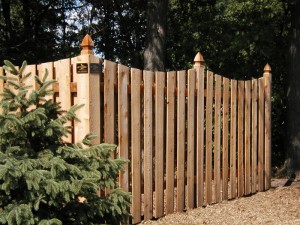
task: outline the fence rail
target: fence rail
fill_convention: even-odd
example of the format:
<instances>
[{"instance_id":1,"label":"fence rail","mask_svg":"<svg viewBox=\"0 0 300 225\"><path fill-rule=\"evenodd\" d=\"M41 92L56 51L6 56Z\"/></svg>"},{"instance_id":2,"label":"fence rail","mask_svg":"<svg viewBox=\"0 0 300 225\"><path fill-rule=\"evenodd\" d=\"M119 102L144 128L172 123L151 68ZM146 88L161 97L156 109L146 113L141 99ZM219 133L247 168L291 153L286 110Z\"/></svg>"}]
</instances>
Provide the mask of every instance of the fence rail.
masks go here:
<instances>
[{"instance_id":1,"label":"fence rail","mask_svg":"<svg viewBox=\"0 0 300 225\"><path fill-rule=\"evenodd\" d=\"M271 68L266 64L262 78L250 80L236 80L226 78L204 69L204 60L200 53L196 55L194 68L185 71L159 72L144 71L105 60L102 67L102 60L92 54L92 41L88 35L82 42L83 50L81 55L70 59L28 66L25 71L41 76L48 69L48 79L56 79L59 83L53 86L55 93L52 97L54 101L61 102L62 109L67 109L74 104L84 104L77 114L82 122L73 124L73 132L64 141L73 142L80 141L86 133L93 132L99 136L94 142L118 143L120 156L130 160L124 172L120 172L120 186L132 193L132 205L131 210L133 217L132 223L162 217L163 215L239 197L270 189L271 170ZM7 84L0 82L0 90ZM29 80L28 83L35 86L34 80ZM0 74L5 72L0 67Z\"/></svg>"}]
</instances>

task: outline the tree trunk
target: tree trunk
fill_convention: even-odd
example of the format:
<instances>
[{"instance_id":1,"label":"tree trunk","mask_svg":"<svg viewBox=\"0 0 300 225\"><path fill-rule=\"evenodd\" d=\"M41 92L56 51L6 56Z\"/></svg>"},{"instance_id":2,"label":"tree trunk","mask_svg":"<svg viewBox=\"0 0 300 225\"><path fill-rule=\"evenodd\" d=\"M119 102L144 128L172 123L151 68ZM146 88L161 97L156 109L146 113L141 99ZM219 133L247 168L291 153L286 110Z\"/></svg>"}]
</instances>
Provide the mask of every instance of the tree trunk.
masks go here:
<instances>
[{"instance_id":1,"label":"tree trunk","mask_svg":"<svg viewBox=\"0 0 300 225\"><path fill-rule=\"evenodd\" d=\"M165 42L167 14L167 8L168 0L149 0L147 7L147 28L146 45L144 55L144 69L152 71L165 71Z\"/></svg>"},{"instance_id":2,"label":"tree trunk","mask_svg":"<svg viewBox=\"0 0 300 225\"><path fill-rule=\"evenodd\" d=\"M296 2L291 8L291 36L289 53L290 57L289 64L290 62L288 78L287 95L287 135L286 139L287 143L286 145L287 155L286 165L285 166L289 175L293 174L300 169L300 15L300 1L294 1Z\"/></svg>"}]
</instances>

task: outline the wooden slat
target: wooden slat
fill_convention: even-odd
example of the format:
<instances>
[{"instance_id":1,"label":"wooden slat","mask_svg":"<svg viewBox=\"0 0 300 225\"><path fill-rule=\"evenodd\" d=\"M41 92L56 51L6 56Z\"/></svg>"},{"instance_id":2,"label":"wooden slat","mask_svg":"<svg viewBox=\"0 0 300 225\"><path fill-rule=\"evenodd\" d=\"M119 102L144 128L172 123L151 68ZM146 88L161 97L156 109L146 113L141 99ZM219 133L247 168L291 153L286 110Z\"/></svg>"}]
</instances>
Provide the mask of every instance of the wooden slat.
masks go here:
<instances>
[{"instance_id":1,"label":"wooden slat","mask_svg":"<svg viewBox=\"0 0 300 225\"><path fill-rule=\"evenodd\" d=\"M221 87L222 77L218 75L215 75L215 107L214 111L215 115L214 126L214 177L215 197L215 202L218 202L217 203L221 201L221 173L221 155L220 157L221 151L221 93Z\"/></svg>"},{"instance_id":2,"label":"wooden slat","mask_svg":"<svg viewBox=\"0 0 300 225\"><path fill-rule=\"evenodd\" d=\"M164 121L164 98L165 76L165 72L156 72L155 77L156 94L155 95L155 204L156 218L162 217L164 213L164 137L164 128L165 130Z\"/></svg>"},{"instance_id":3,"label":"wooden slat","mask_svg":"<svg viewBox=\"0 0 300 225\"><path fill-rule=\"evenodd\" d=\"M24 82L24 85L27 86L31 86L32 88L27 94L28 97L29 95L31 91L31 90L35 90L37 87L37 85L35 81L35 75L37 75L37 69L36 65L27 65L22 75L24 76L29 73L31 73L31 77L30 75Z\"/></svg>"},{"instance_id":4,"label":"wooden slat","mask_svg":"<svg viewBox=\"0 0 300 225\"><path fill-rule=\"evenodd\" d=\"M101 107L100 82L100 76L102 76L102 71L96 72L95 73L90 71L89 78L89 104L88 102L89 108L89 132L90 132L96 135L96 138L91 142L94 144L99 144L102 142L101 139L102 136L101 129L103 126L103 121L101 120L100 111ZM89 55L89 66L92 62L95 66L95 64L99 64L99 67L102 68L102 60L99 58L93 55Z\"/></svg>"},{"instance_id":5,"label":"wooden slat","mask_svg":"<svg viewBox=\"0 0 300 225\"><path fill-rule=\"evenodd\" d=\"M119 64L118 67L118 136L119 154L120 158L129 159L129 138L128 109L129 111L128 104L128 88L127 88L129 80L129 68L125 66ZM124 164L124 171L120 171L119 176L119 184L122 189L129 192L129 168L128 164Z\"/></svg>"},{"instance_id":6,"label":"wooden slat","mask_svg":"<svg viewBox=\"0 0 300 225\"><path fill-rule=\"evenodd\" d=\"M265 99L265 116L264 120L265 126L265 140L264 138L265 146L264 144L265 150L265 162L264 160L265 168L265 190L266 190L270 189L271 185L271 81L271 73L267 71L264 73L264 77L265 85L264 83Z\"/></svg>"},{"instance_id":7,"label":"wooden slat","mask_svg":"<svg viewBox=\"0 0 300 225\"><path fill-rule=\"evenodd\" d=\"M79 119L80 117L80 122L75 124L75 142L80 142L89 131L89 91L90 93L89 86L89 73L79 73L77 74L75 70L75 75L77 78L78 83L77 84L77 94L78 104L84 104L84 107L80 108L77 112L77 115ZM83 62L88 63L89 59L88 55L81 55L76 57L76 65L77 63L81 63ZM55 73L57 81L61 84L64 75L60 73ZM61 101L63 97L60 93L59 97L60 96L59 100ZM60 90L64 87L59 87Z\"/></svg>"},{"instance_id":8,"label":"wooden slat","mask_svg":"<svg viewBox=\"0 0 300 225\"><path fill-rule=\"evenodd\" d=\"M75 74L74 74L77 78L78 83L77 86L77 97L78 101L77 104L84 104L84 107L80 108L77 112L76 115L80 118L80 122L75 121L75 130L74 128L75 136L75 143L80 142L89 131L89 91L90 93L89 86L89 73L78 73L78 75L75 69ZM75 58L75 64L85 62L83 63L88 63L89 60L88 55L80 55ZM61 79L64 79L64 74L58 73L55 70L55 77L59 84L62 82ZM60 102L63 97L64 97L61 92L59 95L59 100ZM60 90L64 88L63 86L58 88L60 89Z\"/></svg>"},{"instance_id":9,"label":"wooden slat","mask_svg":"<svg viewBox=\"0 0 300 225\"><path fill-rule=\"evenodd\" d=\"M115 128L116 124L115 117L115 104L114 99L115 101L114 83L116 82L116 63L106 60L104 60L104 142L107 143L114 144L116 135L115 134L116 130Z\"/></svg>"},{"instance_id":10,"label":"wooden slat","mask_svg":"<svg viewBox=\"0 0 300 225\"><path fill-rule=\"evenodd\" d=\"M231 80L231 99L230 126L230 185L231 199L232 199L236 198L236 158L237 148L236 144L237 138L237 81L235 80Z\"/></svg>"},{"instance_id":11,"label":"wooden slat","mask_svg":"<svg viewBox=\"0 0 300 225\"><path fill-rule=\"evenodd\" d=\"M238 81L238 197L240 197L244 195L244 146L244 96L245 98L244 91L244 81Z\"/></svg>"},{"instance_id":12,"label":"wooden slat","mask_svg":"<svg viewBox=\"0 0 300 225\"><path fill-rule=\"evenodd\" d=\"M43 63L38 65L37 67L38 73L39 78L42 79L43 79L44 76L46 72L46 70L48 74L46 80L53 80L54 78L54 63L52 62L46 62L48 63ZM53 95L49 95L45 97L46 100L50 100L51 98L53 101L54 96ZM49 89L51 90L50 86Z\"/></svg>"},{"instance_id":13,"label":"wooden slat","mask_svg":"<svg viewBox=\"0 0 300 225\"><path fill-rule=\"evenodd\" d=\"M190 209L194 208L195 204L194 178L195 151L195 93L195 85L196 81L195 76L195 70L191 68L188 72L188 92L187 125L187 208L191 208Z\"/></svg>"},{"instance_id":14,"label":"wooden slat","mask_svg":"<svg viewBox=\"0 0 300 225\"><path fill-rule=\"evenodd\" d=\"M251 179L250 181L251 175L251 156L251 107L251 80L247 80L249 81L245 81L245 195L247 195L251 193Z\"/></svg>"},{"instance_id":15,"label":"wooden slat","mask_svg":"<svg viewBox=\"0 0 300 225\"><path fill-rule=\"evenodd\" d=\"M258 95L258 191L263 191L264 189L264 109L264 80L263 78L259 78L258 83L259 94Z\"/></svg>"},{"instance_id":16,"label":"wooden slat","mask_svg":"<svg viewBox=\"0 0 300 225\"><path fill-rule=\"evenodd\" d=\"M197 128L196 126L197 132L197 145L196 149L197 155L196 169L197 173L196 178L197 182L196 186L197 198L197 207L199 207L203 206L204 202L204 182L203 178L204 172L204 75L204 68L198 68L197 71Z\"/></svg>"},{"instance_id":17,"label":"wooden slat","mask_svg":"<svg viewBox=\"0 0 300 225\"><path fill-rule=\"evenodd\" d=\"M258 127L258 120L257 101L257 97L258 95L257 90L258 92L257 85L257 79L253 79L255 80L252 80L252 132L251 136L252 140L251 151L251 164L252 168L251 177L251 193L256 193L257 189L257 153L258 147L257 148L258 139L257 141Z\"/></svg>"},{"instance_id":18,"label":"wooden slat","mask_svg":"<svg viewBox=\"0 0 300 225\"><path fill-rule=\"evenodd\" d=\"M77 86L76 65L76 57L72 57L74 58L71 58L72 74L71 90L72 96L73 104L78 104L77 97ZM102 92L103 94L103 81L101 86L101 82L100 81L100 93ZM99 76L103 77L102 64L103 63L101 59L101 72L102 74ZM101 133L101 142L103 142L103 133ZM76 129L74 126L75 135L74 133L74 138L76 138ZM101 104L103 104L103 97L102 100ZM103 115L102 116L102 124L103 122ZM102 131L103 129L103 123L102 125ZM73 123L76 125L76 122ZM102 89L101 91L101 87L102 85ZM102 81L104 80L102 79L101 79ZM103 110L102 113L103 114Z\"/></svg>"},{"instance_id":19,"label":"wooden slat","mask_svg":"<svg viewBox=\"0 0 300 225\"><path fill-rule=\"evenodd\" d=\"M18 90L15 89L13 85L10 85L6 80L6 87L10 89L9 90L15 94L17 94ZM6 77L9 78L16 79L16 75L14 75L11 73L7 71L5 71L6 73ZM18 70L20 69L19 66L15 66L15 69ZM19 109L17 109L16 112L19 112ZM13 80L11 81L15 82L17 81Z\"/></svg>"},{"instance_id":20,"label":"wooden slat","mask_svg":"<svg viewBox=\"0 0 300 225\"><path fill-rule=\"evenodd\" d=\"M167 106L166 129L166 215L174 212L174 169L175 153L174 155L175 147L175 131L174 133L175 127L175 92L176 76L176 72L167 72Z\"/></svg>"},{"instance_id":21,"label":"wooden slat","mask_svg":"<svg viewBox=\"0 0 300 225\"><path fill-rule=\"evenodd\" d=\"M35 81L35 77L37 74L37 69L36 65L27 65L24 70L22 76L24 76L30 73L32 75L28 77L27 78L24 82L25 87L26 86L30 86L31 87L27 92L26 97L28 98L32 92L32 91L37 89L38 87L37 83ZM31 110L35 108L36 107L32 105L28 107L28 110Z\"/></svg>"},{"instance_id":22,"label":"wooden slat","mask_svg":"<svg viewBox=\"0 0 300 225\"><path fill-rule=\"evenodd\" d=\"M55 73L59 76L59 90L61 110L69 110L71 106L71 89L70 91L71 75L70 66L71 64L70 59L65 59L54 62ZM89 123L88 119L89 117L88 102L84 102L88 99L89 87L89 83L87 78L89 73L85 74L77 75L79 77L80 81L77 88L78 94L81 98L80 100L80 104L85 104L85 107L80 109L78 112L78 117L81 118L80 132L83 136L89 132ZM67 142L72 143L72 134L67 135L69 136L62 138ZM71 121L68 121L66 125L71 127Z\"/></svg>"},{"instance_id":23,"label":"wooden slat","mask_svg":"<svg viewBox=\"0 0 300 225\"><path fill-rule=\"evenodd\" d=\"M144 71L143 75L144 79L144 220L150 220L153 216L153 194L152 181L153 183L152 175L153 171L152 170L153 166L152 164L153 152L152 154L153 148L153 118L152 114L153 112L152 95L152 91L153 73L148 71Z\"/></svg>"},{"instance_id":24,"label":"wooden slat","mask_svg":"<svg viewBox=\"0 0 300 225\"><path fill-rule=\"evenodd\" d=\"M212 201L212 124L213 100L213 73L209 71L207 71L207 89L206 110L206 165L206 171L205 175L206 179L206 203L211 205Z\"/></svg>"},{"instance_id":25,"label":"wooden slat","mask_svg":"<svg viewBox=\"0 0 300 225\"><path fill-rule=\"evenodd\" d=\"M177 202L176 204L177 208L177 212L181 212L184 210L185 200L185 187L184 183L185 165L184 166L185 160L185 106L185 96L186 76L185 71L179 71L177 75L177 85L178 89L177 98L178 99L177 104L177 200L176 198Z\"/></svg>"},{"instance_id":26,"label":"wooden slat","mask_svg":"<svg viewBox=\"0 0 300 225\"><path fill-rule=\"evenodd\" d=\"M131 210L133 218L131 223L135 224L141 222L141 187L142 183L141 182L141 95L140 88L142 75L142 71L137 69L131 69L131 117L131 147L132 155L131 160L132 182L132 203Z\"/></svg>"},{"instance_id":27,"label":"wooden slat","mask_svg":"<svg viewBox=\"0 0 300 225\"><path fill-rule=\"evenodd\" d=\"M228 147L229 141L228 143L229 127L229 79L224 77L223 80L223 137L222 142L223 140L222 147L222 195L222 199L224 200L228 200L228 151L229 153Z\"/></svg>"},{"instance_id":28,"label":"wooden slat","mask_svg":"<svg viewBox=\"0 0 300 225\"><path fill-rule=\"evenodd\" d=\"M7 73L5 74L7 78L16 78L16 76L11 73L7 71L4 71ZM13 92L16 93L16 91L13 86L7 83L6 82L6 86ZM18 70L19 70L19 67L18 66L14 67Z\"/></svg>"}]
</instances>

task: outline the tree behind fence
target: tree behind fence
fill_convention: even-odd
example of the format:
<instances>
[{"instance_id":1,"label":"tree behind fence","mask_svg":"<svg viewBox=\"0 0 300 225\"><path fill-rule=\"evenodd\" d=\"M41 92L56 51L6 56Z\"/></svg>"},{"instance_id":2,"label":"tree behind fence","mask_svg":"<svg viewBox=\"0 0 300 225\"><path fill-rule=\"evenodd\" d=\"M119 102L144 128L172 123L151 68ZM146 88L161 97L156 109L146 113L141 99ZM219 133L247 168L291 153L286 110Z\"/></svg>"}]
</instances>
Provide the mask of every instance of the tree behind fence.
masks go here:
<instances>
[{"instance_id":1,"label":"tree behind fence","mask_svg":"<svg viewBox=\"0 0 300 225\"><path fill-rule=\"evenodd\" d=\"M49 74L48 79L55 79L59 82L53 88L55 93L52 97L54 101L61 102L62 109L67 109L74 104L85 104L78 112L81 123L69 121L74 128L72 133L64 141L75 142L81 140L89 131L98 134L97 142L118 143L120 156L131 161L120 175L120 186L132 193L132 207L133 223L160 217L167 214L235 198L270 189L271 171L271 70L267 64L262 78L250 80L231 80L204 69L204 60L200 53L196 55L194 68L186 71L156 72L144 71L105 60L102 67L102 60L92 54L91 42L89 38L80 56L42 64L28 66L25 73L31 72L41 77L47 68ZM7 85L0 79L0 91ZM33 79L26 81L32 85L36 85ZM0 67L0 73L9 77L3 71Z\"/></svg>"}]
</instances>

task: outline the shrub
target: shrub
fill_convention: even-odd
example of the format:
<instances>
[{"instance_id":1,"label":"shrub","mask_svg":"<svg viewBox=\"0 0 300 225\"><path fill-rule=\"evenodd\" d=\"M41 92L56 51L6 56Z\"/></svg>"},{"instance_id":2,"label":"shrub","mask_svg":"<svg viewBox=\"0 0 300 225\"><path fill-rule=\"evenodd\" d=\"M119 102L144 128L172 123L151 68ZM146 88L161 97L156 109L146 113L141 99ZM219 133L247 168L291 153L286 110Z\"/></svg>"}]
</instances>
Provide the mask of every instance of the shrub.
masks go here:
<instances>
[{"instance_id":1,"label":"shrub","mask_svg":"<svg viewBox=\"0 0 300 225\"><path fill-rule=\"evenodd\" d=\"M40 88L34 90L29 86L22 85L31 74L22 75L27 62L24 62L20 70L15 69L14 65L6 60L4 69L15 76L0 76L6 83L0 104L0 223L11 225L25 225L36 224L41 225L76 224L97 224L108 223L113 224L125 220L129 217L130 195L118 188L118 173L126 161L118 158L112 160L111 153L117 149L115 145L109 144L92 145L91 141L95 135L88 134L81 143L74 144L64 142L62 138L70 132L71 127L66 126L66 122L76 118L75 113L81 106L76 105L71 107L68 111L62 111L58 103L51 100L46 100L44 96L53 94L51 88L55 80L46 80L47 71L42 80L35 76L35 80ZM105 190L110 192L103 195Z\"/></svg>"}]
</instances>

